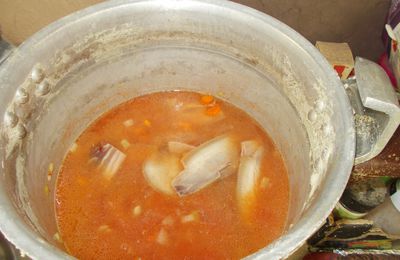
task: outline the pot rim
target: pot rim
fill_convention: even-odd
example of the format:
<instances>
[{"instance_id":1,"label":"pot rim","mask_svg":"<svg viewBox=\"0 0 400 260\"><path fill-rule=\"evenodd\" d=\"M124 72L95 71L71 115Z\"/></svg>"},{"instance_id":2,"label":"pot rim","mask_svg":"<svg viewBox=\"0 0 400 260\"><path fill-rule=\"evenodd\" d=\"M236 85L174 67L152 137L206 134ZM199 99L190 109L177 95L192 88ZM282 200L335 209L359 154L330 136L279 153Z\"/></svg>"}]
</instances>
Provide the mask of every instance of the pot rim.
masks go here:
<instances>
[{"instance_id":1,"label":"pot rim","mask_svg":"<svg viewBox=\"0 0 400 260\"><path fill-rule=\"evenodd\" d=\"M330 65L326 60L311 43L293 29L274 18L254 9L232 2L220 0L153 0L149 1L143 0L117 0L98 4L76 12L58 20L36 33L20 45L0 67L0 75L10 67L14 67L16 62L21 61L18 57L29 51L37 44L45 43L47 38L55 34L61 33L70 26L75 26L82 20L93 15L101 15L101 12L137 4L159 5L177 8L182 4L204 6L213 6L226 9L244 14L276 28L289 39L295 42L319 65L332 85L336 85L335 96L338 100L344 128L349 130L345 133L347 138L342 141L341 151L346 151L338 155L339 160L333 164L331 171L335 173L326 176L325 183L334 183L335 187L331 189L323 189L312 206L305 211L300 219L293 228L271 244L252 255L248 258L261 259L267 258L276 259L287 257L303 244L322 224L333 209L340 197L347 183L354 162L355 146L355 134L351 106L339 79ZM22 222L13 220L18 218L18 214L3 188L4 195L0 197L0 229L8 240L23 252L34 259L67 259L72 257L48 243L37 235Z\"/></svg>"}]
</instances>

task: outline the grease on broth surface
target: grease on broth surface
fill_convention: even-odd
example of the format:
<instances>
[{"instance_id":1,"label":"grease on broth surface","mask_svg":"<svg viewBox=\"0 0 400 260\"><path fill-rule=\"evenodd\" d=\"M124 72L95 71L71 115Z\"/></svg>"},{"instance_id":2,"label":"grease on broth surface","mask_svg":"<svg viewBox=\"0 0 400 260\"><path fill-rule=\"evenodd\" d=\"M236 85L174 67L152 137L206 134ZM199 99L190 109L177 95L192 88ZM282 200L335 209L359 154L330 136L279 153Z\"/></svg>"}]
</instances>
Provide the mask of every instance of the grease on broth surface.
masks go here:
<instances>
[{"instance_id":1,"label":"grease on broth surface","mask_svg":"<svg viewBox=\"0 0 400 260\"><path fill-rule=\"evenodd\" d=\"M115 107L97 120L84 131L67 155L59 174L56 186L56 214L60 235L65 246L72 255L81 259L238 259L261 249L280 236L286 223L289 197L288 178L283 159L268 136L256 122L245 113L232 105L211 96L190 92L161 92L139 97ZM195 163L196 172L190 172L195 177L200 171L196 165L216 163L212 169L217 175L210 181L198 184L194 190L191 185L192 175L180 182L183 170L189 171L190 165ZM212 152L226 157L227 165L220 165L211 158L204 158ZM190 193L179 192L183 183L190 186ZM148 172L145 166L149 160L153 163ZM228 154L237 148L236 155ZM251 178L247 178L248 173L252 173ZM211 148L210 142L217 145Z\"/></svg>"}]
</instances>

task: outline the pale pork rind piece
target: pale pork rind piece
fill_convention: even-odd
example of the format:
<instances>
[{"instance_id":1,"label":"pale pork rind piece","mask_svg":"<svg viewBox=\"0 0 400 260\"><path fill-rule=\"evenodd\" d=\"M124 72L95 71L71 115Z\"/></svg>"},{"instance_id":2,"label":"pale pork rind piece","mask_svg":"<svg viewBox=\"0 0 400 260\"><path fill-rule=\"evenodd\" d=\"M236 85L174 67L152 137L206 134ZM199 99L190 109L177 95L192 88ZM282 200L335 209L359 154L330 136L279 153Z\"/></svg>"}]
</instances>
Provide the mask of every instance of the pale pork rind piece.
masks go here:
<instances>
[{"instance_id":1,"label":"pale pork rind piece","mask_svg":"<svg viewBox=\"0 0 400 260\"><path fill-rule=\"evenodd\" d=\"M114 177L117 172L126 158L125 154L114 146L108 143L104 144L101 144L94 147L92 151L92 156L89 162L98 164L97 168L100 169L104 177L109 180Z\"/></svg>"},{"instance_id":2,"label":"pale pork rind piece","mask_svg":"<svg viewBox=\"0 0 400 260\"><path fill-rule=\"evenodd\" d=\"M237 192L237 197L239 209L243 217L247 219L254 206L256 202L256 196L257 186L259 182L261 170L261 166L264 150L262 146L255 141L245 141L241 143L241 154L239 167L238 171Z\"/></svg>"},{"instance_id":3,"label":"pale pork rind piece","mask_svg":"<svg viewBox=\"0 0 400 260\"><path fill-rule=\"evenodd\" d=\"M173 180L172 185L179 196L185 196L194 193L216 181L222 177L234 172L237 167L239 152L239 147L234 137L229 134L224 134L226 135L219 136L193 149L182 158L182 163L185 169Z\"/></svg>"},{"instance_id":4,"label":"pale pork rind piece","mask_svg":"<svg viewBox=\"0 0 400 260\"><path fill-rule=\"evenodd\" d=\"M150 186L156 190L167 195L173 195L175 192L171 185L172 180L183 170L182 166L178 155L164 151L157 151L148 159L144 162L143 171L145 177Z\"/></svg>"}]
</instances>

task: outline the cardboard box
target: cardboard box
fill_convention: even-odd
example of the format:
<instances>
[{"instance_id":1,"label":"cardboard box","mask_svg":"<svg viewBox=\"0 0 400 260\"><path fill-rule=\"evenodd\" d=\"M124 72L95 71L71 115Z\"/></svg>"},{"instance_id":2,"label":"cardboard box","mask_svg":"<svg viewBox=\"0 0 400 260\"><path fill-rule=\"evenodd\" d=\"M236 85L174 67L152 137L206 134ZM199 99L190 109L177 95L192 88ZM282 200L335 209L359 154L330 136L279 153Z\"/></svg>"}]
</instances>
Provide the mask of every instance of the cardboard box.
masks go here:
<instances>
[{"instance_id":1,"label":"cardboard box","mask_svg":"<svg viewBox=\"0 0 400 260\"><path fill-rule=\"evenodd\" d=\"M315 46L316 46L318 50L322 53L336 71L341 79L347 79L351 73L354 67L354 59L350 48L347 43L341 43L325 42L317 41Z\"/></svg>"}]
</instances>

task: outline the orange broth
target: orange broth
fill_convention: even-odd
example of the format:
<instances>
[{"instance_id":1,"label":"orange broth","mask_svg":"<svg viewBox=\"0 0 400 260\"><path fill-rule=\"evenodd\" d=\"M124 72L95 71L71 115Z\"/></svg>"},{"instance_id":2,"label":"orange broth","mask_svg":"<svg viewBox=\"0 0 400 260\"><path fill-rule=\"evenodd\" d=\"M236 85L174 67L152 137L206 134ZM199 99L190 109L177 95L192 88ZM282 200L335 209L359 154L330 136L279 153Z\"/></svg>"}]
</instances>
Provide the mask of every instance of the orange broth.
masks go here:
<instances>
[{"instance_id":1,"label":"orange broth","mask_svg":"<svg viewBox=\"0 0 400 260\"><path fill-rule=\"evenodd\" d=\"M73 149L68 153L58 176L56 188L56 214L60 236L69 253L80 259L238 259L255 252L264 247L282 234L286 222L288 207L289 193L287 172L282 158L272 141L259 125L243 111L219 99L191 92L163 92L141 96L120 105L106 113L87 128L77 140ZM233 133L240 141L252 139L260 141L264 149L261 167L260 185L256 191L256 202L252 210L251 218L246 221L240 216L236 194L237 174L233 174L214 183L188 196L166 195L155 190L148 184L143 174L143 162L157 149L165 145L168 141L177 141L196 146L227 132ZM116 174L110 179L104 177L90 161L93 148L100 143L109 143L124 153L126 157ZM163 230L163 242L159 243L160 230ZM188 107L187 113L180 113L181 107ZM192 215L196 216L195 220L184 218ZM191 106L194 112L191 116Z\"/></svg>"}]
</instances>

